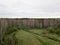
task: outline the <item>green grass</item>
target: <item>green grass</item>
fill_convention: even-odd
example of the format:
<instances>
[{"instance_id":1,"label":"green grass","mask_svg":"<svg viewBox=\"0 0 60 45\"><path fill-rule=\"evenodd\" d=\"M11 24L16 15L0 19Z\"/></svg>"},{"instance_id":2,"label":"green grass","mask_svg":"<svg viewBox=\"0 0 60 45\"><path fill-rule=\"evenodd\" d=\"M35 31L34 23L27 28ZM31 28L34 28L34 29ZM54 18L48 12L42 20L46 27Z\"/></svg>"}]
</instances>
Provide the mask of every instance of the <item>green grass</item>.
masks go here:
<instances>
[{"instance_id":1,"label":"green grass","mask_svg":"<svg viewBox=\"0 0 60 45\"><path fill-rule=\"evenodd\" d=\"M19 45L41 45L41 43L36 39L34 35L33 35L28 32L26 32L22 30L20 31L18 31L16 35L16 36L18 39L18 41Z\"/></svg>"},{"instance_id":2,"label":"green grass","mask_svg":"<svg viewBox=\"0 0 60 45\"><path fill-rule=\"evenodd\" d=\"M18 39L17 40L18 45L60 45L60 36L59 36L55 34L49 33L47 30L43 29L32 29L30 30L19 30L10 34L5 36L5 41L9 41L7 40L10 39L12 40L8 42L11 42L12 44L10 45L16 45L12 42L14 42L12 38L14 33L16 38L14 38L14 40Z\"/></svg>"},{"instance_id":3,"label":"green grass","mask_svg":"<svg viewBox=\"0 0 60 45\"><path fill-rule=\"evenodd\" d=\"M49 44L54 45L60 45L59 40L60 42L60 37L55 34L51 35L53 34L49 33L45 30L42 30L38 29L40 30L34 29L36 30L31 30L29 31L37 35L44 40L46 40L44 41L48 44L46 45L51 45ZM54 40L52 40L47 37L52 37L52 36L56 39ZM57 41L54 41L56 40L57 38ZM41 32L41 33L40 34L40 32Z\"/></svg>"},{"instance_id":4,"label":"green grass","mask_svg":"<svg viewBox=\"0 0 60 45\"><path fill-rule=\"evenodd\" d=\"M17 37L18 41L18 45L60 45L60 43L57 41L55 41L43 36L44 35L46 34L42 34L44 31L45 33L45 31L38 29L33 29L29 31L32 31L30 32L22 30L18 31L15 36ZM47 35L50 36L52 34ZM32 33L31 34L31 32L32 32ZM35 33L36 33L36 34L35 35ZM38 34L40 35L37 35Z\"/></svg>"}]
</instances>

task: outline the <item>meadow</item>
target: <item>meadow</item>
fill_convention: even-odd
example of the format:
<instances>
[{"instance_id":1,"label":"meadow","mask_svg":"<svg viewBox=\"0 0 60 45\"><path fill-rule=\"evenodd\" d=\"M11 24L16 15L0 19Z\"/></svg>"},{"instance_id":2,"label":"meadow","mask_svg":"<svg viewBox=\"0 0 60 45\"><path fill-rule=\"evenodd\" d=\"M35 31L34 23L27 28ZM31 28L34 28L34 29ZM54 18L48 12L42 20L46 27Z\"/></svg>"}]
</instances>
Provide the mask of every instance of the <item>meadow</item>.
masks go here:
<instances>
[{"instance_id":1,"label":"meadow","mask_svg":"<svg viewBox=\"0 0 60 45\"><path fill-rule=\"evenodd\" d=\"M0 43L0 45L60 45L60 36L59 33L57 34L57 32L59 32L59 31L55 31L55 29L52 28L51 27L46 29L45 28L42 28L42 29L37 29L37 28L30 29L29 27L26 27L26 26L9 26L3 35L2 42ZM59 28L57 29L56 30L60 30ZM53 30L54 30L54 31ZM54 31L55 31L55 32Z\"/></svg>"}]
</instances>

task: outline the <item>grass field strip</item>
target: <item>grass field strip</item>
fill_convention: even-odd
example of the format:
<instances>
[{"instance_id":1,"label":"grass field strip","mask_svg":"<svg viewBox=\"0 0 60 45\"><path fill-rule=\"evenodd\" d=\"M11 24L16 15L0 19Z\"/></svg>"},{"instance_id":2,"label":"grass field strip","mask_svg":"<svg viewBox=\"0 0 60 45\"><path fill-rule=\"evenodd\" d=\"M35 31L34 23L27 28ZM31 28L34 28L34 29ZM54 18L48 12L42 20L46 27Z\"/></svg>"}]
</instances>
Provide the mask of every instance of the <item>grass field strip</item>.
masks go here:
<instances>
[{"instance_id":1,"label":"grass field strip","mask_svg":"<svg viewBox=\"0 0 60 45\"><path fill-rule=\"evenodd\" d=\"M47 38L55 41L60 42L60 40L56 38L55 39L48 36L42 36ZM31 31L27 31L29 32L37 35L40 36L40 34L35 33Z\"/></svg>"},{"instance_id":2,"label":"grass field strip","mask_svg":"<svg viewBox=\"0 0 60 45\"><path fill-rule=\"evenodd\" d=\"M30 31L26 31L26 32L30 32L29 33L34 35L37 40L41 43L43 44L41 45L47 45L47 43L39 37L41 36L36 33L34 33ZM24 31L25 31L25 30L24 29Z\"/></svg>"},{"instance_id":3,"label":"grass field strip","mask_svg":"<svg viewBox=\"0 0 60 45\"><path fill-rule=\"evenodd\" d=\"M31 31L26 31L34 35L36 38L37 39L42 43L44 44L42 45L48 45L48 43L41 39L39 34L35 33ZM54 39L47 36L44 36L47 38L54 41L60 42L60 40ZM51 45L50 43L49 45ZM43 37L43 36L42 35L42 37Z\"/></svg>"},{"instance_id":4,"label":"grass field strip","mask_svg":"<svg viewBox=\"0 0 60 45\"><path fill-rule=\"evenodd\" d=\"M16 36L18 39L19 45L42 45L35 37L35 36L30 33L23 30L21 30L17 32ZM23 42L22 43L22 41L23 41Z\"/></svg>"}]
</instances>

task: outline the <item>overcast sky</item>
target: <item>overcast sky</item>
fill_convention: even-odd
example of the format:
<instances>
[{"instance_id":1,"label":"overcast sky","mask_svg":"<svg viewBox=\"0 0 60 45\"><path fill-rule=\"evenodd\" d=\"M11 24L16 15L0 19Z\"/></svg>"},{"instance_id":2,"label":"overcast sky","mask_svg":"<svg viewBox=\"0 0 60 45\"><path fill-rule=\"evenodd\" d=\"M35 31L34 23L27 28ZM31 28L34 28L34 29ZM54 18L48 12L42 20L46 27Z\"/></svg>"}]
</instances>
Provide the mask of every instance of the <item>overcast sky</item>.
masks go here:
<instances>
[{"instance_id":1,"label":"overcast sky","mask_svg":"<svg viewBox=\"0 0 60 45\"><path fill-rule=\"evenodd\" d=\"M0 18L5 18L3 17L7 18L10 17L8 18L13 18L16 17L14 18L21 17L25 18L30 17L60 17L60 0L0 0Z\"/></svg>"}]
</instances>

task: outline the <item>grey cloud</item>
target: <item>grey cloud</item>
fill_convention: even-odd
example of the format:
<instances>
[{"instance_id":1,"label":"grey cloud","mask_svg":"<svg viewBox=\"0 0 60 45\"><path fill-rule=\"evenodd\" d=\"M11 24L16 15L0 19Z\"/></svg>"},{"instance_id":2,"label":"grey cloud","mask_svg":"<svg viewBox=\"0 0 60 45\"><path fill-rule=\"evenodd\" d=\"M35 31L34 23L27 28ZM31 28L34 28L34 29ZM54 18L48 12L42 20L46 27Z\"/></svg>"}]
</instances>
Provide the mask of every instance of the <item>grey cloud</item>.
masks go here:
<instances>
[{"instance_id":1,"label":"grey cloud","mask_svg":"<svg viewBox=\"0 0 60 45\"><path fill-rule=\"evenodd\" d=\"M7 1L7 0L4 2L3 1L5 0L1 1L0 2L1 4L0 5L1 9L0 7L0 17L30 17L28 16L32 17L36 17L49 16L47 15L51 16L55 16L58 15L56 16L60 15L60 1L58 0L11 0ZM8 3L7 4L7 2L8 2Z\"/></svg>"},{"instance_id":2,"label":"grey cloud","mask_svg":"<svg viewBox=\"0 0 60 45\"><path fill-rule=\"evenodd\" d=\"M6 8L6 6L2 4L0 4L0 8Z\"/></svg>"}]
</instances>

